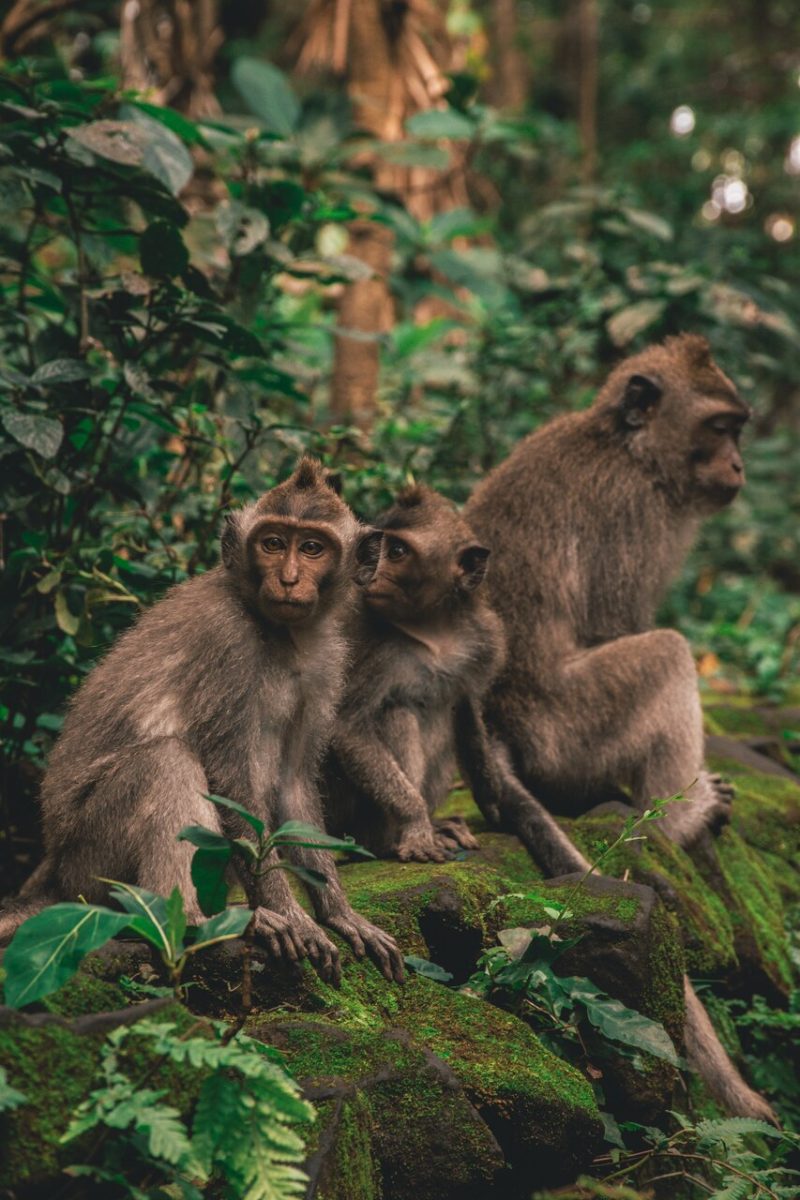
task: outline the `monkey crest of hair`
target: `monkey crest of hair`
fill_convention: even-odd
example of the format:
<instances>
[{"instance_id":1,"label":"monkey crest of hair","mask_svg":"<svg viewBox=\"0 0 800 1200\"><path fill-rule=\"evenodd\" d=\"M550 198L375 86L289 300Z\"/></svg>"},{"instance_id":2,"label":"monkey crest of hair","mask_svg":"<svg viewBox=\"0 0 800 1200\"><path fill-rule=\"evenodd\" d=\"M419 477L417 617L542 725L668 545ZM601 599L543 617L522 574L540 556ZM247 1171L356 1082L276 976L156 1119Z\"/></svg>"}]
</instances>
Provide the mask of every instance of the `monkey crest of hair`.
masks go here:
<instances>
[{"instance_id":1,"label":"monkey crest of hair","mask_svg":"<svg viewBox=\"0 0 800 1200\"><path fill-rule=\"evenodd\" d=\"M222 565L175 587L120 638L105 659L95 667L73 699L41 789L45 859L23 890L18 908L0 917L0 940L7 939L24 918L54 899L103 900L106 891L98 876L133 883L165 896L179 886L191 923L202 920L190 872L192 848L176 837L186 825L201 825L237 836L247 829L233 812L218 810L203 797L212 792L237 801L272 829L289 819L323 825L316 775L343 685L349 647L345 628L355 601L354 575L360 527L319 462L305 457L290 478L227 519L222 535ZM338 950L294 898L282 872L273 870L256 880L244 872L241 881L255 910L255 934L274 955L292 961L308 955L323 977L335 982L339 975ZM394 941L350 908L330 854L299 847L289 853L328 879L311 894L317 918L347 938L358 956L369 952L388 978L402 978L402 961Z\"/></svg>"}]
</instances>

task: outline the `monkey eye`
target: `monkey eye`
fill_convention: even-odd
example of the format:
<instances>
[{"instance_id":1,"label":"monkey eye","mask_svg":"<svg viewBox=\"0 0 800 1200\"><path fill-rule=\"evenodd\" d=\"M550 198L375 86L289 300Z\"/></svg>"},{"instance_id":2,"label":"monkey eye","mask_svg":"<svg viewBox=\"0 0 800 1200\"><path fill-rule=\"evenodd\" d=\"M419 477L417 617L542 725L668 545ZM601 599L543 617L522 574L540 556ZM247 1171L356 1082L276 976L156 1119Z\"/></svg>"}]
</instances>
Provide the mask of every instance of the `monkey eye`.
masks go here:
<instances>
[{"instance_id":1,"label":"monkey eye","mask_svg":"<svg viewBox=\"0 0 800 1200\"><path fill-rule=\"evenodd\" d=\"M303 554L309 557L315 558L320 556L323 552L325 548L321 542L314 540L306 540L301 544L300 549Z\"/></svg>"},{"instance_id":2,"label":"monkey eye","mask_svg":"<svg viewBox=\"0 0 800 1200\"><path fill-rule=\"evenodd\" d=\"M392 561L398 561L403 558L408 554L408 548L402 542L394 541L389 544L387 551L387 558Z\"/></svg>"},{"instance_id":3,"label":"monkey eye","mask_svg":"<svg viewBox=\"0 0 800 1200\"><path fill-rule=\"evenodd\" d=\"M285 549L285 544L283 539L276 535L272 535L262 539L261 545L263 549L269 553L274 553L279 552Z\"/></svg>"}]
</instances>

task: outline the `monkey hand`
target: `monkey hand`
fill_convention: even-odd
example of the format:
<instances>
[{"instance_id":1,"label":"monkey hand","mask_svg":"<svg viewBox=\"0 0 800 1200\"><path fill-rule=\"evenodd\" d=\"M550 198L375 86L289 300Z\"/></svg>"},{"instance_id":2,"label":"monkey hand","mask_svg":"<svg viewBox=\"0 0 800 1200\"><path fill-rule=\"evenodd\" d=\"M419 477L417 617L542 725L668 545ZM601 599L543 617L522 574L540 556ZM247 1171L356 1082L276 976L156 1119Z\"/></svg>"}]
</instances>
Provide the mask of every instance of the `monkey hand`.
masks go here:
<instances>
[{"instance_id":1,"label":"monkey hand","mask_svg":"<svg viewBox=\"0 0 800 1200\"><path fill-rule=\"evenodd\" d=\"M288 916L284 916L264 907L258 907L254 914L254 932L257 939L262 942L273 957L294 964L307 957L323 981L338 986L341 980L341 969L338 949L317 924L297 905Z\"/></svg>"},{"instance_id":2,"label":"monkey hand","mask_svg":"<svg viewBox=\"0 0 800 1200\"><path fill-rule=\"evenodd\" d=\"M367 955L373 960L388 981L402 983L405 977L403 959L395 940L389 935L362 917L348 906L326 917L326 924L345 939L351 947L356 957L360 959Z\"/></svg>"},{"instance_id":3,"label":"monkey hand","mask_svg":"<svg viewBox=\"0 0 800 1200\"><path fill-rule=\"evenodd\" d=\"M426 820L404 826L399 834L396 849L397 858L402 862L410 861L443 863L452 857L453 845L446 846L436 837L433 826Z\"/></svg>"},{"instance_id":4,"label":"monkey hand","mask_svg":"<svg viewBox=\"0 0 800 1200\"><path fill-rule=\"evenodd\" d=\"M469 829L463 817L455 816L444 819L433 820L434 837L437 844L445 850L452 853L460 849L476 850L480 848L479 842Z\"/></svg>"}]
</instances>

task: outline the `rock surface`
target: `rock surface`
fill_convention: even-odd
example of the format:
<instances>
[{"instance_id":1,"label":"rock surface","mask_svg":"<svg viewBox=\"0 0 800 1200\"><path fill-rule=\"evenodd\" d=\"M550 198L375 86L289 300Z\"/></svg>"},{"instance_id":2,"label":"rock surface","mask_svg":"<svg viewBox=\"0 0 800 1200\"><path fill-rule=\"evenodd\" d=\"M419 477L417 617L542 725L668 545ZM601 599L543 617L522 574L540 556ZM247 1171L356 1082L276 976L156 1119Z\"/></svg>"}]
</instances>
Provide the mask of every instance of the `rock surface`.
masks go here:
<instances>
[{"instance_id":1,"label":"rock surface","mask_svg":"<svg viewBox=\"0 0 800 1200\"><path fill-rule=\"evenodd\" d=\"M255 959L254 1004L247 1031L278 1049L316 1107L319 1118L308 1131L310 1193L319 1200L451 1200L528 1197L533 1190L566 1183L587 1168L602 1142L602 1125L591 1086L576 1069L550 1053L521 1018L416 974L403 986L387 985L370 963L357 963L343 947L344 979L339 991L320 982L308 967L291 974ZM745 742L733 740L714 707L714 765L737 782L734 820L714 845L690 858L648 825L646 841L619 848L603 871L629 877L629 883L593 879L575 895L573 880L550 881L547 895L572 898L565 932L584 936L557 964L562 974L584 975L622 1002L663 1023L678 1045L682 1037L682 971L723 981L723 992L747 998L757 991L775 1003L786 997L795 977L783 921L788 906L800 899L800 787L787 769ZM355 908L396 935L405 953L429 959L452 973L455 986L469 978L481 949L493 945L500 928L542 925L541 878L517 840L486 831L467 794L456 792L448 804L466 813L481 842L481 851L444 865L371 862L344 866L342 876ZM74 1155L57 1144L70 1113L96 1078L102 1034L80 1034L61 1026L0 1025L0 1063L30 1103L0 1119L0 1190L13 1187L15 1195L44 1195L59 1170ZM66 1015L119 1008L124 1000L115 980L139 972L150 954L141 943L115 943L90 959L80 976L45 1005ZM647 1058L642 1072L621 1059L602 1082L616 1114L632 1112L649 1121L680 1100L674 1068ZM241 946L229 942L205 959L189 1004L217 1016L235 1017L238 1012ZM594 856L616 836L624 817L612 812L564 823L586 854ZM178 1070L156 1066L157 1077L177 1106L191 1106L191 1086ZM656 876L667 905L643 884Z\"/></svg>"}]
</instances>

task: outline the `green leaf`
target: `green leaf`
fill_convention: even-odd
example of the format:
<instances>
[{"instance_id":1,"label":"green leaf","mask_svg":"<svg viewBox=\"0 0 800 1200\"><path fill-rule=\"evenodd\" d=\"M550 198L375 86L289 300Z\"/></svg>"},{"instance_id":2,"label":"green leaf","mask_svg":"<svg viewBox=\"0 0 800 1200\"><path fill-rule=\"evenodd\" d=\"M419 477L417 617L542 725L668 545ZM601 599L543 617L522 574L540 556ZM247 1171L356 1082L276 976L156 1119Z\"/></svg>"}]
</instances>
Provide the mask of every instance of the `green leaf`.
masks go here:
<instances>
[{"instance_id":1,"label":"green leaf","mask_svg":"<svg viewBox=\"0 0 800 1200\"><path fill-rule=\"evenodd\" d=\"M175 887L166 902L167 932L174 953L177 957L182 945L187 926L187 922L182 895L179 888Z\"/></svg>"},{"instance_id":2,"label":"green leaf","mask_svg":"<svg viewBox=\"0 0 800 1200\"><path fill-rule=\"evenodd\" d=\"M320 888L326 886L329 881L328 876L318 870L300 865L283 861L279 864L276 864L274 869L279 869L295 875L311 887Z\"/></svg>"},{"instance_id":3,"label":"green leaf","mask_svg":"<svg viewBox=\"0 0 800 1200\"><path fill-rule=\"evenodd\" d=\"M269 846L294 845L302 847L344 851L372 858L373 854L356 843L351 837L339 838L327 834L313 824L297 821L289 821L282 824L269 838Z\"/></svg>"},{"instance_id":4,"label":"green leaf","mask_svg":"<svg viewBox=\"0 0 800 1200\"><path fill-rule=\"evenodd\" d=\"M671 241L674 235L672 227L665 219L651 212L632 208L623 208L622 211L629 223L658 239L664 241Z\"/></svg>"},{"instance_id":5,"label":"green leaf","mask_svg":"<svg viewBox=\"0 0 800 1200\"><path fill-rule=\"evenodd\" d=\"M67 136L100 157L128 166L140 166L143 160L146 140L143 130L134 123L105 119L72 127L66 130Z\"/></svg>"},{"instance_id":6,"label":"green leaf","mask_svg":"<svg viewBox=\"0 0 800 1200\"><path fill-rule=\"evenodd\" d=\"M455 140L472 139L476 130L476 124L463 114L453 109L427 109L413 115L405 123L406 131L413 136L422 138L435 139L443 138Z\"/></svg>"},{"instance_id":7,"label":"green leaf","mask_svg":"<svg viewBox=\"0 0 800 1200\"><path fill-rule=\"evenodd\" d=\"M65 590L59 590L56 595L55 600L55 616L58 627L66 634L74 637L78 631L80 623L80 618L72 613L69 607Z\"/></svg>"},{"instance_id":8,"label":"green leaf","mask_svg":"<svg viewBox=\"0 0 800 1200\"><path fill-rule=\"evenodd\" d=\"M137 97L131 99L125 107L130 110L136 109L169 129L188 145L199 145L206 149L210 149L210 145L198 125L174 109L149 103Z\"/></svg>"},{"instance_id":9,"label":"green leaf","mask_svg":"<svg viewBox=\"0 0 800 1200\"><path fill-rule=\"evenodd\" d=\"M217 942L242 936L251 920L253 912L249 909L240 907L230 907L212 917L197 928L194 939L188 950L189 954Z\"/></svg>"},{"instance_id":10,"label":"green leaf","mask_svg":"<svg viewBox=\"0 0 800 1200\"><path fill-rule=\"evenodd\" d=\"M84 361L77 359L55 359L41 365L31 377L31 384L46 386L71 383L88 379L92 373Z\"/></svg>"},{"instance_id":11,"label":"green leaf","mask_svg":"<svg viewBox=\"0 0 800 1200\"><path fill-rule=\"evenodd\" d=\"M752 1118L738 1117L700 1120L696 1127L696 1133L699 1139L708 1143L724 1142L750 1133L773 1138L783 1136L783 1132L767 1122Z\"/></svg>"},{"instance_id":12,"label":"green leaf","mask_svg":"<svg viewBox=\"0 0 800 1200\"><path fill-rule=\"evenodd\" d=\"M437 964L418 956L412 955L404 955L404 961L407 967L414 972L432 980L442 983L446 983L453 979L452 974Z\"/></svg>"},{"instance_id":13,"label":"green leaf","mask_svg":"<svg viewBox=\"0 0 800 1200\"><path fill-rule=\"evenodd\" d=\"M612 341L617 347L626 345L642 332L660 319L666 307L666 302L662 300L647 299L628 306L615 313L607 322L607 330Z\"/></svg>"},{"instance_id":14,"label":"green leaf","mask_svg":"<svg viewBox=\"0 0 800 1200\"><path fill-rule=\"evenodd\" d=\"M36 584L36 590L41 594L48 594L56 587L60 584L62 576L62 568L54 568L45 574Z\"/></svg>"},{"instance_id":15,"label":"green leaf","mask_svg":"<svg viewBox=\"0 0 800 1200\"><path fill-rule=\"evenodd\" d=\"M261 210L232 201L219 206L216 216L217 228L232 256L245 256L267 239L271 228L267 218Z\"/></svg>"},{"instance_id":16,"label":"green leaf","mask_svg":"<svg viewBox=\"0 0 800 1200\"><path fill-rule=\"evenodd\" d=\"M189 182L194 172L194 163L192 157L180 139L164 122L154 119L136 107L124 104L119 113L143 131L144 143L141 166L161 181L176 197Z\"/></svg>"},{"instance_id":17,"label":"green leaf","mask_svg":"<svg viewBox=\"0 0 800 1200\"><path fill-rule=\"evenodd\" d=\"M235 812L252 827L259 837L263 836L265 829L264 822L239 803L224 797L214 794L206 794L205 798L217 805L228 809Z\"/></svg>"},{"instance_id":18,"label":"green leaf","mask_svg":"<svg viewBox=\"0 0 800 1200\"><path fill-rule=\"evenodd\" d=\"M4 955L3 963L6 973L4 988L5 1003L14 1009L53 993L74 975L84 957L122 931L130 923L127 914L114 912L107 908L76 903L62 903L45 909L20 925Z\"/></svg>"},{"instance_id":19,"label":"green leaf","mask_svg":"<svg viewBox=\"0 0 800 1200\"><path fill-rule=\"evenodd\" d=\"M53 458L59 449L63 438L63 429L59 420L39 415L11 410L6 410L2 415L3 424L8 433L19 443L44 458Z\"/></svg>"},{"instance_id":20,"label":"green leaf","mask_svg":"<svg viewBox=\"0 0 800 1200\"><path fill-rule=\"evenodd\" d=\"M168 902L165 898L140 887L123 882L104 878L102 881L112 885L110 894L134 919L128 925L162 951L170 952L171 946L167 930L169 925Z\"/></svg>"},{"instance_id":21,"label":"green leaf","mask_svg":"<svg viewBox=\"0 0 800 1200\"><path fill-rule=\"evenodd\" d=\"M228 895L227 871L233 850L231 845L212 848L200 848L194 854L191 865L191 876L195 889L199 906L204 915L211 917L225 909Z\"/></svg>"},{"instance_id":22,"label":"green leaf","mask_svg":"<svg viewBox=\"0 0 800 1200\"><path fill-rule=\"evenodd\" d=\"M156 219L144 230L139 241L139 247L141 266L144 273L156 278L171 278L181 274L189 265L189 254L178 228L164 220Z\"/></svg>"},{"instance_id":23,"label":"green leaf","mask_svg":"<svg viewBox=\"0 0 800 1200\"><path fill-rule=\"evenodd\" d=\"M25 1094L11 1086L8 1082L7 1072L5 1068L0 1065L0 1113L12 1110L27 1102L27 1097Z\"/></svg>"},{"instance_id":24,"label":"green leaf","mask_svg":"<svg viewBox=\"0 0 800 1200\"><path fill-rule=\"evenodd\" d=\"M297 125L300 114L300 104L286 76L278 68L263 60L246 56L235 60L231 73L232 82L247 105L266 127L285 138L290 137Z\"/></svg>"},{"instance_id":25,"label":"green leaf","mask_svg":"<svg viewBox=\"0 0 800 1200\"><path fill-rule=\"evenodd\" d=\"M605 1037L646 1052L677 1067L681 1067L683 1063L663 1025L641 1014L599 991L590 981L572 978L570 991L573 998L583 1004L590 1023Z\"/></svg>"}]
</instances>

